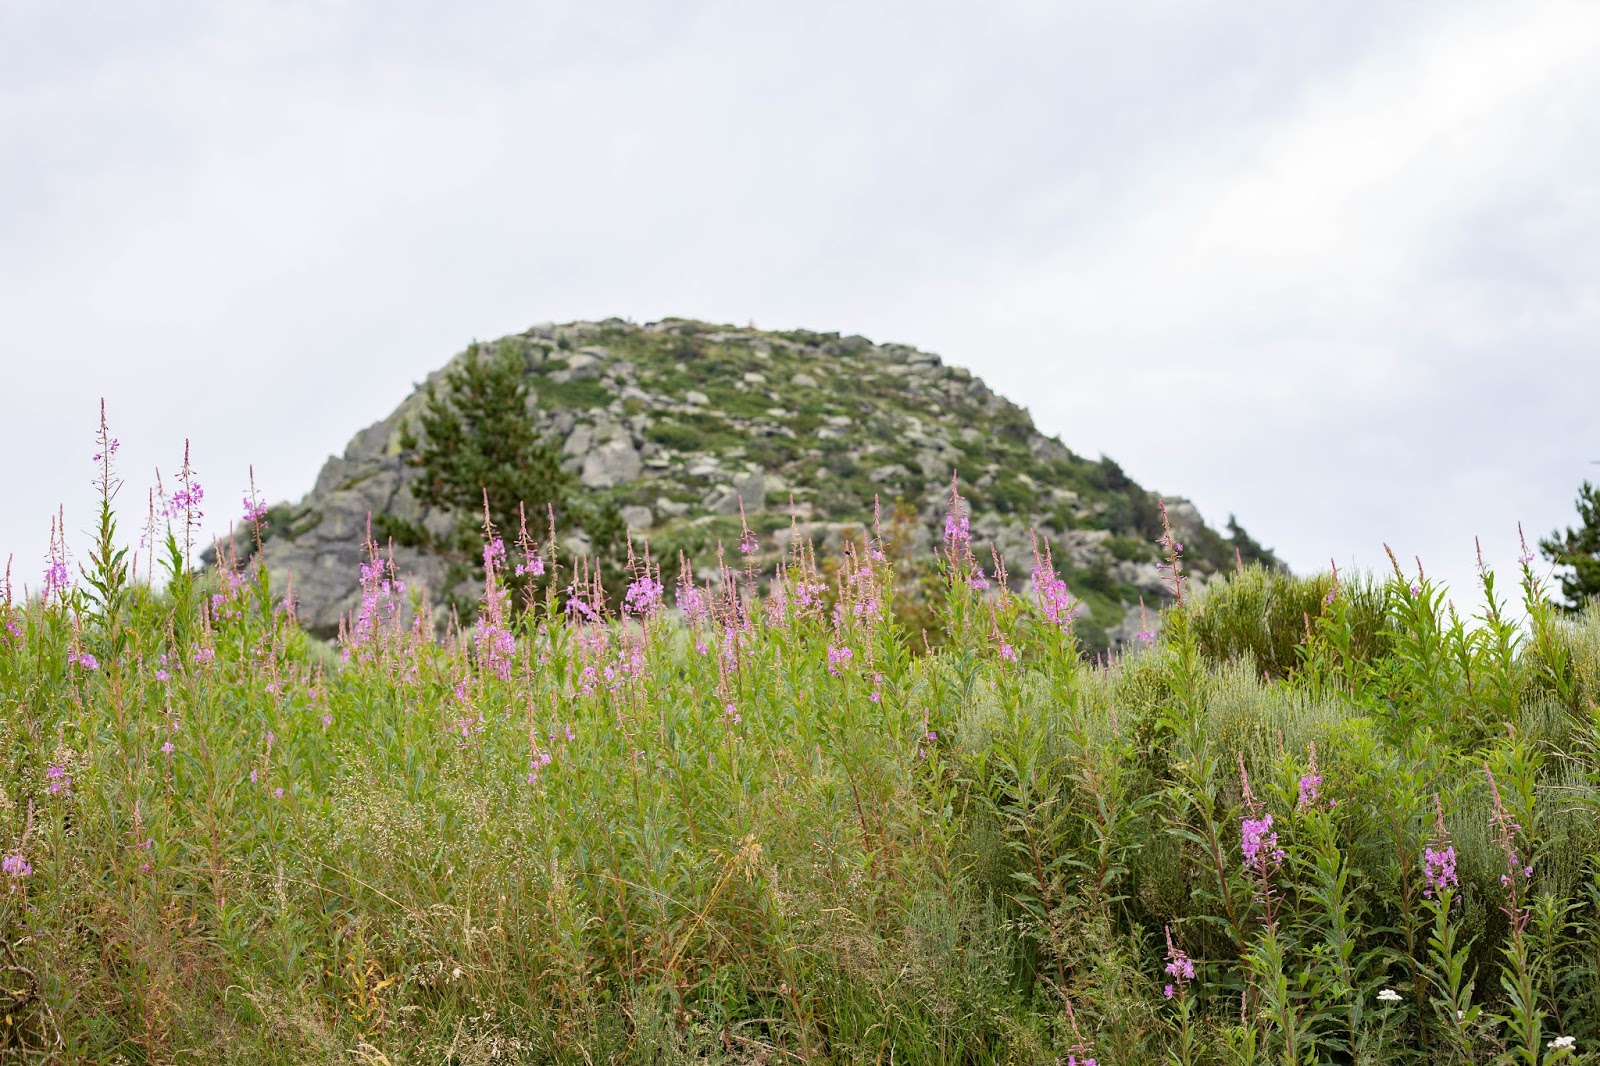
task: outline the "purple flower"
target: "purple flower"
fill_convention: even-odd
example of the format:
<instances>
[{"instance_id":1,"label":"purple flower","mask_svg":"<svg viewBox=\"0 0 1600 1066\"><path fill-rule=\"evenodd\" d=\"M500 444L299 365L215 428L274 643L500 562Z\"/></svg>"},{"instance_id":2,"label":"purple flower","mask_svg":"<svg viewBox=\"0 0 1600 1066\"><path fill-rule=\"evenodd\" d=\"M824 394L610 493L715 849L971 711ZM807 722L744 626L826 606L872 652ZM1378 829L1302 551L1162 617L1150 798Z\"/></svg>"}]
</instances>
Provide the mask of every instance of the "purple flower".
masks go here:
<instances>
[{"instance_id":1,"label":"purple flower","mask_svg":"<svg viewBox=\"0 0 1600 1066\"><path fill-rule=\"evenodd\" d=\"M163 754L171 755L175 750L175 746L172 741L169 740L164 742L160 749Z\"/></svg>"},{"instance_id":2,"label":"purple flower","mask_svg":"<svg viewBox=\"0 0 1600 1066\"><path fill-rule=\"evenodd\" d=\"M256 501L247 496L242 499L243 507L243 517L246 522L257 523L266 515L268 509L264 502Z\"/></svg>"},{"instance_id":3,"label":"purple flower","mask_svg":"<svg viewBox=\"0 0 1600 1066\"><path fill-rule=\"evenodd\" d=\"M1320 787L1322 783L1322 775L1315 773L1308 773L1301 776L1299 781L1298 808L1302 809L1316 805L1320 794Z\"/></svg>"},{"instance_id":4,"label":"purple flower","mask_svg":"<svg viewBox=\"0 0 1600 1066\"><path fill-rule=\"evenodd\" d=\"M1081 611L1081 603L1070 591L1065 582L1057 575L1047 544L1042 554L1036 542L1033 550L1034 558L1031 579L1036 600L1047 621L1065 631L1070 631L1074 621Z\"/></svg>"},{"instance_id":5,"label":"purple flower","mask_svg":"<svg viewBox=\"0 0 1600 1066\"><path fill-rule=\"evenodd\" d=\"M830 646L828 652L828 672L835 677L840 676L840 667L848 666L853 657L853 652L848 646L840 647Z\"/></svg>"},{"instance_id":6,"label":"purple flower","mask_svg":"<svg viewBox=\"0 0 1600 1066\"><path fill-rule=\"evenodd\" d=\"M210 662L215 659L215 654L214 650L208 647L201 647L196 649L193 659L196 664Z\"/></svg>"},{"instance_id":7,"label":"purple flower","mask_svg":"<svg viewBox=\"0 0 1600 1066\"><path fill-rule=\"evenodd\" d=\"M167 516L174 518L182 516L191 524L203 520L203 511L201 505L204 499L204 489L198 481L191 483L188 487L177 490L168 501Z\"/></svg>"},{"instance_id":8,"label":"purple flower","mask_svg":"<svg viewBox=\"0 0 1600 1066\"><path fill-rule=\"evenodd\" d=\"M330 713L324 715L322 719L322 726L325 731L332 725L333 717Z\"/></svg>"},{"instance_id":9,"label":"purple flower","mask_svg":"<svg viewBox=\"0 0 1600 1066\"><path fill-rule=\"evenodd\" d=\"M277 799L282 799L284 795L284 790L281 786L274 789L274 797Z\"/></svg>"},{"instance_id":10,"label":"purple flower","mask_svg":"<svg viewBox=\"0 0 1600 1066\"><path fill-rule=\"evenodd\" d=\"M999 649L999 654L1002 660L1014 663L1017 659L1017 654L1013 646L1002 640Z\"/></svg>"},{"instance_id":11,"label":"purple flower","mask_svg":"<svg viewBox=\"0 0 1600 1066\"><path fill-rule=\"evenodd\" d=\"M519 577L526 576L540 577L545 573L545 565L542 557L535 555L526 556L526 561L515 566L515 575Z\"/></svg>"},{"instance_id":12,"label":"purple flower","mask_svg":"<svg viewBox=\"0 0 1600 1066\"><path fill-rule=\"evenodd\" d=\"M50 783L47 789L52 795L59 795L65 792L70 792L72 781L64 766L58 765L52 765L47 768L46 776Z\"/></svg>"},{"instance_id":13,"label":"purple flower","mask_svg":"<svg viewBox=\"0 0 1600 1066\"><path fill-rule=\"evenodd\" d=\"M1175 988L1173 984L1169 983L1164 986L1163 994L1165 998L1170 999L1174 997L1175 993Z\"/></svg>"},{"instance_id":14,"label":"purple flower","mask_svg":"<svg viewBox=\"0 0 1600 1066\"><path fill-rule=\"evenodd\" d=\"M1424 879L1427 885L1424 894L1431 898L1438 893L1458 885L1456 869L1456 853L1453 845L1448 844L1441 848L1426 846L1424 856Z\"/></svg>"},{"instance_id":15,"label":"purple flower","mask_svg":"<svg viewBox=\"0 0 1600 1066\"><path fill-rule=\"evenodd\" d=\"M970 525L968 516L953 510L945 516L944 537L948 549L954 550L964 546L970 542Z\"/></svg>"},{"instance_id":16,"label":"purple flower","mask_svg":"<svg viewBox=\"0 0 1600 1066\"><path fill-rule=\"evenodd\" d=\"M658 612L663 599L664 587L658 580L647 574L637 579L629 585L624 598L624 611L642 619L651 618Z\"/></svg>"},{"instance_id":17,"label":"purple flower","mask_svg":"<svg viewBox=\"0 0 1600 1066\"><path fill-rule=\"evenodd\" d=\"M53 595L64 592L70 587L70 576L66 562L60 558L51 560L44 576L41 596L45 600L49 600Z\"/></svg>"},{"instance_id":18,"label":"purple flower","mask_svg":"<svg viewBox=\"0 0 1600 1066\"><path fill-rule=\"evenodd\" d=\"M758 541L755 533L747 528L743 532L738 544L738 548L741 554L748 555L756 553L759 549Z\"/></svg>"},{"instance_id":19,"label":"purple flower","mask_svg":"<svg viewBox=\"0 0 1600 1066\"><path fill-rule=\"evenodd\" d=\"M33 869L21 854L12 854L4 857L0 862L0 871L15 881L32 875Z\"/></svg>"},{"instance_id":20,"label":"purple flower","mask_svg":"<svg viewBox=\"0 0 1600 1066\"><path fill-rule=\"evenodd\" d=\"M98 669L98 662L92 654L80 651L69 655L69 662L82 666L85 670L92 671Z\"/></svg>"},{"instance_id":21,"label":"purple flower","mask_svg":"<svg viewBox=\"0 0 1600 1066\"><path fill-rule=\"evenodd\" d=\"M1285 852L1278 847L1278 836L1273 830L1273 816L1268 811L1259 818L1244 818L1241 825L1241 847L1246 867L1260 873L1266 873L1283 859Z\"/></svg>"}]
</instances>

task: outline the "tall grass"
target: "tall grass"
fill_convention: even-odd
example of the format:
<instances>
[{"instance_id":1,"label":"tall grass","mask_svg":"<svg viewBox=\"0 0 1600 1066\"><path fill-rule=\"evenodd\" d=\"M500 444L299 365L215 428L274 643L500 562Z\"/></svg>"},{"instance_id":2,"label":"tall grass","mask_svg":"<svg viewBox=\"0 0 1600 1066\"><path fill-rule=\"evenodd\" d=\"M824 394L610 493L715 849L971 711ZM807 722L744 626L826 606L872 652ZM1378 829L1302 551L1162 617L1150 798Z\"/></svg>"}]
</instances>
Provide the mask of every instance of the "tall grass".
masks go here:
<instances>
[{"instance_id":1,"label":"tall grass","mask_svg":"<svg viewBox=\"0 0 1600 1066\"><path fill-rule=\"evenodd\" d=\"M1560 620L1525 561L1520 576L1527 626L1508 624L1491 582L1484 618L1460 620L1421 576L1298 578L1253 569L1197 599L1185 594L1178 546L1169 544L1176 599L1154 639L1105 664L1078 655L1070 601L1043 554L1023 596L977 563L956 499L941 553L940 648L915 647L895 621L886 546L870 535L822 571L800 543L770 575L730 564L708 584L680 580L672 612L660 573L640 558L621 616L609 616L599 585L525 539L510 548L486 529L487 586L477 626L434 640L420 590L405 588L376 548L363 572L364 599L337 651L308 638L259 569L189 570L192 486L170 511L163 587L133 583L117 547L110 464L97 543L77 583L52 579L44 597L0 607L0 1059L116 1062L384 1062L1423 1063L1592 1060L1600 1028L1600 825L1596 812L1600 613Z\"/></svg>"}]
</instances>

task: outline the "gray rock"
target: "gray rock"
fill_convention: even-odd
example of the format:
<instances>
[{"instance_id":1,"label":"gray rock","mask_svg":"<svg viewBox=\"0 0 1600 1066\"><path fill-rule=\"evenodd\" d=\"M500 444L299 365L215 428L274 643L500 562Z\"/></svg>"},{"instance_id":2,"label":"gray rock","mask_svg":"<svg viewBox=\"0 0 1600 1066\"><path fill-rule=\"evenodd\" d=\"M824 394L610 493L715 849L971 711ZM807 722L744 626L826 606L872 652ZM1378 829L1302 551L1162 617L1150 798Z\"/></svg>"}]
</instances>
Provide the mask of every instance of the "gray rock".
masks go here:
<instances>
[{"instance_id":1,"label":"gray rock","mask_svg":"<svg viewBox=\"0 0 1600 1066\"><path fill-rule=\"evenodd\" d=\"M809 373L802 371L794 374L791 378L791 383L797 387L810 388L818 388L818 380Z\"/></svg>"},{"instance_id":2,"label":"gray rock","mask_svg":"<svg viewBox=\"0 0 1600 1066\"><path fill-rule=\"evenodd\" d=\"M683 517L690 509L690 503L674 501L666 497L658 497L655 503L655 509L663 514L672 517Z\"/></svg>"},{"instance_id":3,"label":"gray rock","mask_svg":"<svg viewBox=\"0 0 1600 1066\"><path fill-rule=\"evenodd\" d=\"M641 530L650 528L654 522L654 517L650 508L642 505L628 505L620 508L621 516L630 529Z\"/></svg>"},{"instance_id":4,"label":"gray rock","mask_svg":"<svg viewBox=\"0 0 1600 1066\"><path fill-rule=\"evenodd\" d=\"M583 484L592 488L612 488L635 479L641 474L642 461L638 453L627 439L614 438L588 453L584 458L580 477Z\"/></svg>"},{"instance_id":5,"label":"gray rock","mask_svg":"<svg viewBox=\"0 0 1600 1066\"><path fill-rule=\"evenodd\" d=\"M759 471L753 471L742 478L735 480L734 487L739 497L743 502L746 513L753 514L764 510L767 487L765 475Z\"/></svg>"},{"instance_id":6,"label":"gray rock","mask_svg":"<svg viewBox=\"0 0 1600 1066\"><path fill-rule=\"evenodd\" d=\"M589 379L599 377L603 369L602 360L595 355L584 351L580 351L569 356L567 363L567 371L570 379Z\"/></svg>"},{"instance_id":7,"label":"gray rock","mask_svg":"<svg viewBox=\"0 0 1600 1066\"><path fill-rule=\"evenodd\" d=\"M586 424L579 424L573 427L565 442L563 450L569 456L583 456L592 449L595 434L593 426Z\"/></svg>"},{"instance_id":8,"label":"gray rock","mask_svg":"<svg viewBox=\"0 0 1600 1066\"><path fill-rule=\"evenodd\" d=\"M688 390L685 394L684 398L686 403L695 406L705 406L709 404L709 397L704 393L697 390Z\"/></svg>"},{"instance_id":9,"label":"gray rock","mask_svg":"<svg viewBox=\"0 0 1600 1066\"><path fill-rule=\"evenodd\" d=\"M740 498L738 492L731 484L717 484L702 498L702 505L713 514L734 514L738 512Z\"/></svg>"}]
</instances>

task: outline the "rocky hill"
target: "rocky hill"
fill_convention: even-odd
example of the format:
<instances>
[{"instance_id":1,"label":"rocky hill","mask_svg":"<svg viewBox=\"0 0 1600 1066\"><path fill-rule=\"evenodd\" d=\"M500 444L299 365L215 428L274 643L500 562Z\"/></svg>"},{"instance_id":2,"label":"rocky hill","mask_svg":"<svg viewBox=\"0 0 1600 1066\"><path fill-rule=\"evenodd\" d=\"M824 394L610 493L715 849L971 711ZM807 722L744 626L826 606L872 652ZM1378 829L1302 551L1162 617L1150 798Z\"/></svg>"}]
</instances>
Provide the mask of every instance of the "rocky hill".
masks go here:
<instances>
[{"instance_id":1,"label":"rocky hill","mask_svg":"<svg viewBox=\"0 0 1600 1066\"><path fill-rule=\"evenodd\" d=\"M540 325L479 347L517 355L525 366L536 420L564 446L565 461L588 492L610 494L637 537L649 541L657 558L674 559L680 550L704 562L720 540L731 548L738 538L740 501L765 546L779 549L789 534L791 501L802 532L825 548L869 518L875 495L912 551L929 551L942 523L953 469L971 506L974 541L994 543L1016 575L1026 575L1030 528L1048 538L1068 582L1091 608L1082 631L1092 644L1111 644L1131 634L1140 598L1152 604L1164 594L1156 565L1160 520L1155 496L1133 483L1111 459L1087 460L1036 430L1028 413L965 370L910 346L809 331L768 332L672 318L644 326L615 320ZM330 457L309 494L297 504L273 507L262 557L277 588L292 580L303 620L314 633L330 634L358 601L357 575L369 517L387 514L445 535L454 516L429 512L409 491L418 474L401 457L401 427L414 423L424 397L420 387L387 418L355 435L340 457ZM1236 558L1275 562L1232 522L1227 538L1206 526L1192 504L1169 495L1166 505L1198 578L1233 566ZM437 595L447 576L443 562L415 549L397 549L398 567L426 580ZM573 534L565 547L583 551L582 534Z\"/></svg>"}]
</instances>

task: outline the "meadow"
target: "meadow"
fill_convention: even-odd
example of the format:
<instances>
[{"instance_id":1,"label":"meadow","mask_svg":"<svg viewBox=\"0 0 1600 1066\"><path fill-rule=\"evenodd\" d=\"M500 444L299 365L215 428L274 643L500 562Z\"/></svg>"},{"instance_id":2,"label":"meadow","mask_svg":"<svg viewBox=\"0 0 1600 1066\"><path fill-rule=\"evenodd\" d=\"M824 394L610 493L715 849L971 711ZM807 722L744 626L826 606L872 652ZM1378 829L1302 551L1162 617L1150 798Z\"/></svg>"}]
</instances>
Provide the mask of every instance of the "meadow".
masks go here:
<instances>
[{"instance_id":1,"label":"meadow","mask_svg":"<svg viewBox=\"0 0 1600 1066\"><path fill-rule=\"evenodd\" d=\"M74 575L60 546L32 597L5 587L0 639L0 1060L77 1062L648 1063L1538 1063L1600 1061L1600 610L1563 615L1524 556L1510 599L1485 568L1483 614L1462 619L1421 572L1297 577L1250 566L1201 590L1186 583L1181 545L1166 537L1173 600L1128 650L1092 661L1073 638L1074 602L1041 542L1025 584L999 573L953 499L927 608L939 640L906 626L890 549L870 527L838 557L821 560L803 543L761 574L751 533L708 582L661 570L639 545L624 598L608 605L599 579L522 532L484 530L485 587L476 622L435 636L426 605L373 544L361 600L336 648L309 638L254 566L193 567L200 487L186 476L153 516L142 578L118 534L109 438L96 540Z\"/></svg>"}]
</instances>

